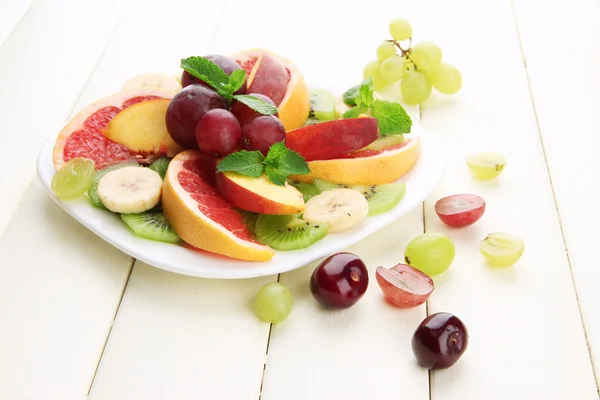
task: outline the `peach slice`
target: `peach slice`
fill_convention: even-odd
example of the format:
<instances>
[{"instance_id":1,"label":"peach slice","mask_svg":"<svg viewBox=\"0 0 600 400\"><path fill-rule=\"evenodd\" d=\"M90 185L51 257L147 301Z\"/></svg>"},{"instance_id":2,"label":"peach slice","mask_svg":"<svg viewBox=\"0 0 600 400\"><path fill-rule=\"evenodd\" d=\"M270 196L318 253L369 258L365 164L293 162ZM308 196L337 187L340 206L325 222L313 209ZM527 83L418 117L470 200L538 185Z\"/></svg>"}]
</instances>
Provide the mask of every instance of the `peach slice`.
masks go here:
<instances>
[{"instance_id":1,"label":"peach slice","mask_svg":"<svg viewBox=\"0 0 600 400\"><path fill-rule=\"evenodd\" d=\"M376 140L379 134L378 123L377 119L370 117L360 117L362 118L342 119L329 121L311 125L296 129L286 132L286 146L302 155L306 161L321 160L327 160L340 158L349 153L364 148Z\"/></svg>"},{"instance_id":2,"label":"peach slice","mask_svg":"<svg viewBox=\"0 0 600 400\"><path fill-rule=\"evenodd\" d=\"M183 150L180 146L173 141L170 136L166 127L165 118L167 108L171 99L162 99L157 99L147 100L137 103L126 108L115 116L108 124L104 132L105 136L115 142L125 146L130 149L142 153L161 154L165 154L170 157L174 156Z\"/></svg>"},{"instance_id":3,"label":"peach slice","mask_svg":"<svg viewBox=\"0 0 600 400\"><path fill-rule=\"evenodd\" d=\"M265 174L258 178L253 178L233 172L219 172L216 176L216 183L220 193L226 200L234 206L245 210L263 214L278 214L283 215L300 213L305 209L305 205L302 193L292 186L286 183L285 186L279 186L272 183Z\"/></svg>"},{"instance_id":4,"label":"peach slice","mask_svg":"<svg viewBox=\"0 0 600 400\"><path fill-rule=\"evenodd\" d=\"M287 91L289 80L289 76L285 68L281 63L268 53L262 53L256 61L248 75L247 82L248 86L247 93L256 93L264 95L270 98L278 106L283 99Z\"/></svg>"}]
</instances>

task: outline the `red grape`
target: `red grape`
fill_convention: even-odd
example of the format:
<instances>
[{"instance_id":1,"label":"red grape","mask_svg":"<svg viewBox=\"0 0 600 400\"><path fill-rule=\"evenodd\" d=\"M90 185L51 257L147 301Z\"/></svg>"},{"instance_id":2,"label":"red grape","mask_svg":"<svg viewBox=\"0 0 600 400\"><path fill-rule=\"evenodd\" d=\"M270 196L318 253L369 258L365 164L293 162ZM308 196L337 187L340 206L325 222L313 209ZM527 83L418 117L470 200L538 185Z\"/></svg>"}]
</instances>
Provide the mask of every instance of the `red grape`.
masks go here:
<instances>
[{"instance_id":1,"label":"red grape","mask_svg":"<svg viewBox=\"0 0 600 400\"><path fill-rule=\"evenodd\" d=\"M254 117L261 115L257 112L246 105L234 99L231 105L230 110L237 118L239 122L242 127L250 120ZM276 107L275 103L268 97L262 94L250 93L251 96L259 98L264 101ZM274 116L278 117L278 114L274 114Z\"/></svg>"},{"instance_id":2,"label":"red grape","mask_svg":"<svg viewBox=\"0 0 600 400\"><path fill-rule=\"evenodd\" d=\"M428 298L434 289L434 282L428 275L408 265L403 264L399 264L389 269L380 266L376 268L376 279L387 301L392 305L403 308L415 307L424 303Z\"/></svg>"},{"instance_id":3,"label":"red grape","mask_svg":"<svg viewBox=\"0 0 600 400\"><path fill-rule=\"evenodd\" d=\"M412 340L412 347L414 355L421 366L430 369L442 369L450 367L455 364L466 350L468 346L468 332L462 321L457 317L449 313L442 312L431 315L424 319L415 331Z\"/></svg>"},{"instance_id":4,"label":"red grape","mask_svg":"<svg viewBox=\"0 0 600 400\"><path fill-rule=\"evenodd\" d=\"M320 304L327 308L336 309L343 309L348 308L355 304L365 293L367 289L369 281L368 272L364 263L359 257L354 254L345 252L341 252L332 255L321 262L313 272L310 281L310 289L313 296Z\"/></svg>"},{"instance_id":5,"label":"red grape","mask_svg":"<svg viewBox=\"0 0 600 400\"><path fill-rule=\"evenodd\" d=\"M196 137L199 148L203 153L219 157L223 157L237 150L241 142L241 128L235 116L229 111L222 109L213 109L206 112L206 113L198 123L196 131Z\"/></svg>"},{"instance_id":6,"label":"red grape","mask_svg":"<svg viewBox=\"0 0 600 400\"><path fill-rule=\"evenodd\" d=\"M442 222L452 227L459 228L471 225L479 220L484 213L486 205L484 199L479 196L470 194L457 194L442 198L435 203L435 211Z\"/></svg>"},{"instance_id":7,"label":"red grape","mask_svg":"<svg viewBox=\"0 0 600 400\"><path fill-rule=\"evenodd\" d=\"M246 123L242 128L242 135L244 148L248 150L259 150L262 154L266 156L271 146L276 143L283 141L285 138L286 132L284 126L278 118L270 115L259 115Z\"/></svg>"},{"instance_id":8,"label":"red grape","mask_svg":"<svg viewBox=\"0 0 600 400\"><path fill-rule=\"evenodd\" d=\"M225 56L219 55L207 55L203 57L208 59L220 66L227 75L231 75L233 71L241 69L241 67L236 61L231 58ZM188 86L192 84L200 84L212 88L212 87L202 80L190 74L186 71L183 71L181 79L182 87ZM244 94L247 89L247 84L245 80L243 84L234 94Z\"/></svg>"},{"instance_id":9,"label":"red grape","mask_svg":"<svg viewBox=\"0 0 600 400\"><path fill-rule=\"evenodd\" d=\"M188 149L198 148L196 137L196 128L200 120L205 114L208 111L215 108L226 109L226 100L215 91L202 85L191 85L184 88L172 98L166 112L166 127L172 139L182 147Z\"/></svg>"}]
</instances>

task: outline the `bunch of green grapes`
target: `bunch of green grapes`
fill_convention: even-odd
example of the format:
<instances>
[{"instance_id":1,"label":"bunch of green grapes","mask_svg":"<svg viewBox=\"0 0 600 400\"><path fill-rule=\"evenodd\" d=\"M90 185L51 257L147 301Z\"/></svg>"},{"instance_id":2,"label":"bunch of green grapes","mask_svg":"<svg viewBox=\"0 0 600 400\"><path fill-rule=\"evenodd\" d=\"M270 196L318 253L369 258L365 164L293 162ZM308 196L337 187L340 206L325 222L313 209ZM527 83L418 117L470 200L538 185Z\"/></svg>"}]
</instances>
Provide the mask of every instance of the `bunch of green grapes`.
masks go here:
<instances>
[{"instance_id":1,"label":"bunch of green grapes","mask_svg":"<svg viewBox=\"0 0 600 400\"><path fill-rule=\"evenodd\" d=\"M442 61L442 52L438 45L429 41L425 41L412 45L412 26L405 18L396 18L390 22L389 31L393 39L384 41L377 47L376 52L377 59L369 62L365 67L363 73L363 78L370 77L373 81L374 87L377 91L390 84L400 80L400 89L402 97L406 104L421 104L429 97L433 88L444 94L456 94L462 86L462 75L455 66ZM404 49L399 43L409 39L408 48Z\"/></svg>"}]
</instances>

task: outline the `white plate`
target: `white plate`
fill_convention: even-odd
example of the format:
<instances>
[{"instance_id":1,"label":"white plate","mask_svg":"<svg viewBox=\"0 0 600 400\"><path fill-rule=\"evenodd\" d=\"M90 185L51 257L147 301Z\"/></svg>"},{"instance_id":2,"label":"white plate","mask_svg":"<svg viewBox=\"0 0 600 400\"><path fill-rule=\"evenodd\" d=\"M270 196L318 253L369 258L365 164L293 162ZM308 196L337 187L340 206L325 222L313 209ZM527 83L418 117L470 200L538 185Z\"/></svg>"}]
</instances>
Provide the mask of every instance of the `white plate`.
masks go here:
<instances>
[{"instance_id":1,"label":"white plate","mask_svg":"<svg viewBox=\"0 0 600 400\"><path fill-rule=\"evenodd\" d=\"M406 137L421 135L421 154L416 164L400 181L406 182L407 186L405 198L393 209L383 214L367 218L350 230L329 235L306 249L277 253L269 262L253 262L238 260L197 252L180 246L148 240L134 236L118 216L108 211L92 207L85 197L75 201L62 201L55 197L50 187L51 180L55 171L52 161L52 151L57 134L50 137L44 144L39 153L37 163L38 176L52 198L67 212L86 227L109 243L126 253L150 265L173 272L198 277L228 279L250 278L275 274L299 268L344 249L353 244L372 235L422 203L440 181L444 173L445 163L442 149L432 137L414 124L412 133Z\"/></svg>"}]
</instances>

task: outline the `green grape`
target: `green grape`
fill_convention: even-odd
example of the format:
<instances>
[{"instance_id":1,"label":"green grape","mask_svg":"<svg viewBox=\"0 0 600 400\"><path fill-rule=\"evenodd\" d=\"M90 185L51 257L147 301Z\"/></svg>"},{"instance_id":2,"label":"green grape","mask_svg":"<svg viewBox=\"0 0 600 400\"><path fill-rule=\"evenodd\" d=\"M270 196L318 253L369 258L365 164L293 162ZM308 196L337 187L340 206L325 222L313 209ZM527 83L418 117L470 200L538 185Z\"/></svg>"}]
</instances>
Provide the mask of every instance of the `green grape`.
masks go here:
<instances>
[{"instance_id":1,"label":"green grape","mask_svg":"<svg viewBox=\"0 0 600 400\"><path fill-rule=\"evenodd\" d=\"M262 287L256 296L254 305L256 313L261 320L272 323L278 323L286 319L292 310L293 302L292 296L288 288L284 285L277 282L273 282Z\"/></svg>"},{"instance_id":2,"label":"green grape","mask_svg":"<svg viewBox=\"0 0 600 400\"><path fill-rule=\"evenodd\" d=\"M405 103L413 105L423 103L430 95L432 88L431 83L425 74L419 71L413 70L406 72L401 82L400 87L401 93Z\"/></svg>"},{"instance_id":3,"label":"green grape","mask_svg":"<svg viewBox=\"0 0 600 400\"><path fill-rule=\"evenodd\" d=\"M391 35L395 40L399 41L403 41L409 39L412 35L412 27L407 19L401 18L396 18L391 21L389 27L389 31Z\"/></svg>"},{"instance_id":4,"label":"green grape","mask_svg":"<svg viewBox=\"0 0 600 400\"><path fill-rule=\"evenodd\" d=\"M440 66L442 58L442 53L440 48L433 42L424 41L419 43L412 47L410 57L416 65L418 69L433 72Z\"/></svg>"},{"instance_id":5,"label":"green grape","mask_svg":"<svg viewBox=\"0 0 600 400\"><path fill-rule=\"evenodd\" d=\"M506 158L500 154L492 152L484 152L476 154L472 154L467 157L466 162L468 167L474 176L479 179L486 180L494 179L501 174L507 162Z\"/></svg>"},{"instance_id":6,"label":"green grape","mask_svg":"<svg viewBox=\"0 0 600 400\"><path fill-rule=\"evenodd\" d=\"M488 235L485 239L480 242L479 248L481 253L490 264L497 267L507 267L516 263L521 257L524 251L524 241L520 238L512 234L496 232Z\"/></svg>"},{"instance_id":7,"label":"green grape","mask_svg":"<svg viewBox=\"0 0 600 400\"><path fill-rule=\"evenodd\" d=\"M441 93L446 94L453 94L458 92L462 86L462 76L458 69L449 63L442 62L438 68L431 74L431 80L433 87Z\"/></svg>"},{"instance_id":8,"label":"green grape","mask_svg":"<svg viewBox=\"0 0 600 400\"><path fill-rule=\"evenodd\" d=\"M73 200L83 195L89 188L92 184L94 179L95 165L94 160L85 158L78 157L70 160L61 167L54 175L51 182L51 189L58 198L65 200Z\"/></svg>"},{"instance_id":9,"label":"green grape","mask_svg":"<svg viewBox=\"0 0 600 400\"><path fill-rule=\"evenodd\" d=\"M408 245L405 250L405 262L409 265L420 270L430 276L440 274L448 269L454 260L455 254L455 246L451 239L446 235L442 233L425 233L413 239Z\"/></svg>"},{"instance_id":10,"label":"green grape","mask_svg":"<svg viewBox=\"0 0 600 400\"><path fill-rule=\"evenodd\" d=\"M396 55L396 49L394 45L390 42L384 41L377 47L376 52L377 58L379 61L383 61L390 57Z\"/></svg>"},{"instance_id":11,"label":"green grape","mask_svg":"<svg viewBox=\"0 0 600 400\"><path fill-rule=\"evenodd\" d=\"M382 88L388 84L383 78L380 71L381 67L381 63L377 60L373 60L365 65L363 72L363 79L370 77L373 82L373 86L376 91Z\"/></svg>"},{"instance_id":12,"label":"green grape","mask_svg":"<svg viewBox=\"0 0 600 400\"><path fill-rule=\"evenodd\" d=\"M390 83L398 80L402 78L406 70L406 66L405 59L401 56L398 55L390 57L381 63L380 73L383 79Z\"/></svg>"}]
</instances>

